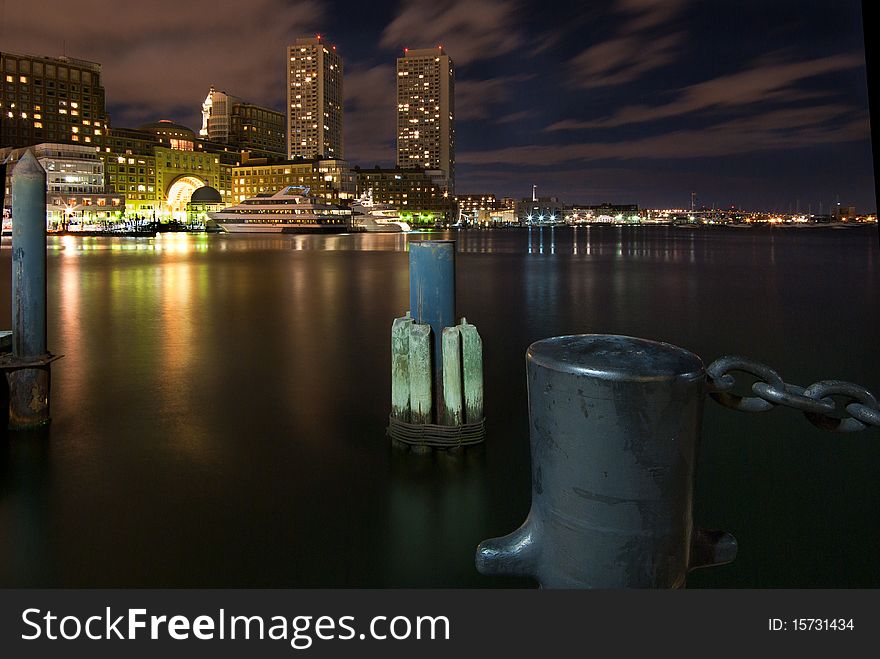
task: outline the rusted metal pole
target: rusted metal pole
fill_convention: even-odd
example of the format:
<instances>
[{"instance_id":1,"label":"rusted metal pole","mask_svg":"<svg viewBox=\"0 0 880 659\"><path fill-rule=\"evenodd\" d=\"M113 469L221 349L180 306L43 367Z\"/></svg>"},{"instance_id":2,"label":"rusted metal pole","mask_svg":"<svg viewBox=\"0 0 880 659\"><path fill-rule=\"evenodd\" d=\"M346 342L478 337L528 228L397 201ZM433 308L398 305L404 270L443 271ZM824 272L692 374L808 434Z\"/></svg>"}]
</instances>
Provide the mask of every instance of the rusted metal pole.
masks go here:
<instances>
[{"instance_id":1,"label":"rusted metal pole","mask_svg":"<svg viewBox=\"0 0 880 659\"><path fill-rule=\"evenodd\" d=\"M526 522L511 535L484 541L477 550L476 565L480 573L531 576L548 588L683 588L689 569L733 561L737 542L728 533L694 530L692 523L694 474L706 386L703 364L697 356L673 345L621 336L583 335L558 337L537 342L527 350L527 364L532 462L532 507Z\"/></svg>"},{"instance_id":2,"label":"rusted metal pole","mask_svg":"<svg viewBox=\"0 0 880 659\"><path fill-rule=\"evenodd\" d=\"M6 370L10 391L9 428L16 429L39 427L49 422L50 360L47 350L46 228L46 173L30 150L15 165L12 178L12 359L21 366Z\"/></svg>"},{"instance_id":3,"label":"rusted metal pole","mask_svg":"<svg viewBox=\"0 0 880 659\"><path fill-rule=\"evenodd\" d=\"M413 241L409 244L410 312L415 323L431 325L432 337L433 406L438 423L442 417L443 411L442 365L442 337L444 328L455 326L455 242L450 240Z\"/></svg>"}]
</instances>

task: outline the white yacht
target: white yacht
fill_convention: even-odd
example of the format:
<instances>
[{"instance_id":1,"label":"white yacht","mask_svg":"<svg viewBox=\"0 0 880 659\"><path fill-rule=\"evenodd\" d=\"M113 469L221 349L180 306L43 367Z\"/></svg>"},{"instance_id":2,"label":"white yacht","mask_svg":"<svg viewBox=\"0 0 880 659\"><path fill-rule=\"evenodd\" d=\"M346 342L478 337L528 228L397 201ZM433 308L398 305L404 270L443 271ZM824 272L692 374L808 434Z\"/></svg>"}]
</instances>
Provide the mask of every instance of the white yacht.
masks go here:
<instances>
[{"instance_id":1,"label":"white yacht","mask_svg":"<svg viewBox=\"0 0 880 659\"><path fill-rule=\"evenodd\" d=\"M362 197L351 205L352 221L353 227L369 232L410 232L412 227L406 222L401 220L397 210L390 206L374 203L371 188L361 196Z\"/></svg>"},{"instance_id":2,"label":"white yacht","mask_svg":"<svg viewBox=\"0 0 880 659\"><path fill-rule=\"evenodd\" d=\"M262 193L244 200L238 204L208 214L210 219L224 231L230 233L341 233L351 230L351 211L340 206L321 202L309 197L310 188L306 186L288 186L275 193Z\"/></svg>"}]
</instances>

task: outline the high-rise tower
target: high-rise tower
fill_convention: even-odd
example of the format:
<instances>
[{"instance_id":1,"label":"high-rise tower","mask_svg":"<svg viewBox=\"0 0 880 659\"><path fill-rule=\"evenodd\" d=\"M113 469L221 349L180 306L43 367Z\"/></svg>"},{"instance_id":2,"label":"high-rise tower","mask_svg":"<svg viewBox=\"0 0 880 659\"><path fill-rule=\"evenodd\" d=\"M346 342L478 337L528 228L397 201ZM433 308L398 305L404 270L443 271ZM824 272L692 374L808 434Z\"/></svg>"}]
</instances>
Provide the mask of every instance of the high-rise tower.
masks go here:
<instances>
[{"instance_id":1,"label":"high-rise tower","mask_svg":"<svg viewBox=\"0 0 880 659\"><path fill-rule=\"evenodd\" d=\"M344 157L343 144L343 63L334 46L328 46L320 35L313 38L298 38L293 45L288 47L288 76L287 131L288 157L314 158L320 156L331 158L340 158Z\"/></svg>"},{"instance_id":2,"label":"high-rise tower","mask_svg":"<svg viewBox=\"0 0 880 659\"><path fill-rule=\"evenodd\" d=\"M397 166L403 168L415 167L441 170L448 181L449 194L454 194L455 158L454 104L454 73L453 62L440 46L432 49L406 50L404 56L397 59Z\"/></svg>"}]
</instances>

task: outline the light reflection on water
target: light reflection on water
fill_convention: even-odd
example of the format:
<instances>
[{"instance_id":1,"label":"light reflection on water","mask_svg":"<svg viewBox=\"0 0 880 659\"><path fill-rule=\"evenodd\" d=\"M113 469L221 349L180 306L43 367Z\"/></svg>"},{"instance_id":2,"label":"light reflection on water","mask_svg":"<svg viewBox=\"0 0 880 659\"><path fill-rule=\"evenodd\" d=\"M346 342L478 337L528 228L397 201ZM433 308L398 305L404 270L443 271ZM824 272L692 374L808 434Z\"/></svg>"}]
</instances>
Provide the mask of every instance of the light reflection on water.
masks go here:
<instances>
[{"instance_id":1,"label":"light reflection on water","mask_svg":"<svg viewBox=\"0 0 880 659\"><path fill-rule=\"evenodd\" d=\"M669 227L587 227L525 230L322 236L242 236L161 234L155 238L49 238L50 349L66 356L53 367L53 421L47 441L13 437L0 455L0 585L485 586L528 583L481 578L473 569L473 548L482 539L514 530L528 511L529 485L524 352L530 342L549 336L585 332L618 333L670 341L709 359L740 352L772 363L788 381L803 384L839 376L879 389L877 353L865 350L878 334L877 243L873 230L819 231L682 230ZM862 548L880 546L880 491L874 474L880 443L869 433L843 438L820 433L790 410L742 416L708 406L695 512L698 523L734 531L743 550L734 566L694 573L691 585L880 585L877 555ZM461 453L418 456L391 450L384 432L389 407L389 325L408 305L407 253L409 240L456 239L458 311L479 327L485 346L489 437L484 448ZM2 241L0 283L9 290L9 241ZM9 307L0 307L0 324L9 327Z\"/></svg>"}]
</instances>

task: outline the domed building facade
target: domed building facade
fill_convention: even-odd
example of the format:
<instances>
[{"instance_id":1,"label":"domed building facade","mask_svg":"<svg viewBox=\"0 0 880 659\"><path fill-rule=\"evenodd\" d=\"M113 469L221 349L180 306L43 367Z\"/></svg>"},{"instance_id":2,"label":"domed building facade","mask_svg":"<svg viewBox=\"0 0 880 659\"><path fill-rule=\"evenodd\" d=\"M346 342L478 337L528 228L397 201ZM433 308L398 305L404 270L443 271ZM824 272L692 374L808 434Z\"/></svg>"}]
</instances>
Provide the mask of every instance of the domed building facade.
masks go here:
<instances>
[{"instance_id":1,"label":"domed building facade","mask_svg":"<svg viewBox=\"0 0 880 659\"><path fill-rule=\"evenodd\" d=\"M219 191L211 186L205 185L194 190L189 201L186 206L186 215L188 223L197 223L206 224L209 219L208 213L219 210L226 206Z\"/></svg>"}]
</instances>

